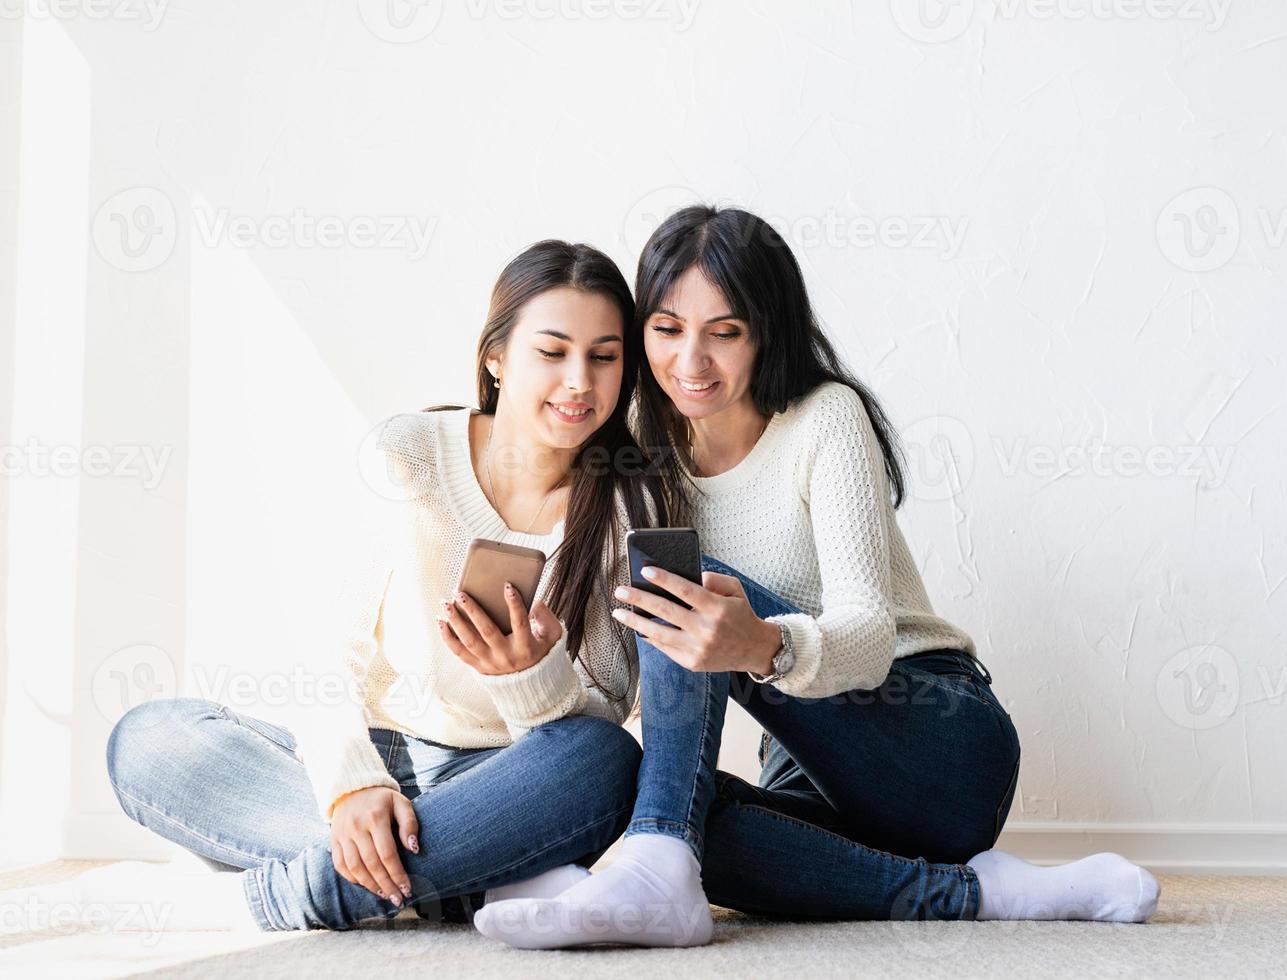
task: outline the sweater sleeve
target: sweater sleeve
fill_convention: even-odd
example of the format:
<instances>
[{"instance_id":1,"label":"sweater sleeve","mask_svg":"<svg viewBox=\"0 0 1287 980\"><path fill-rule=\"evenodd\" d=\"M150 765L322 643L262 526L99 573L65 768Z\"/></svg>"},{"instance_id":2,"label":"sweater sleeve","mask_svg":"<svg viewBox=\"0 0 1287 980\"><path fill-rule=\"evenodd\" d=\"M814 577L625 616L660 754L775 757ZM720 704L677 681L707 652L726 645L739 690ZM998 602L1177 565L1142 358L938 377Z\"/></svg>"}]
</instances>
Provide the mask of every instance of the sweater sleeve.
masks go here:
<instances>
[{"instance_id":1,"label":"sweater sleeve","mask_svg":"<svg viewBox=\"0 0 1287 980\"><path fill-rule=\"evenodd\" d=\"M821 613L817 618L802 613L771 616L768 621L784 623L790 632L796 659L794 667L773 686L794 697L827 697L850 690L875 689L885 680L895 655L896 627L887 599L890 593L889 533L886 502L890 493L880 445L859 395L847 387L835 385L818 394L805 423L810 427L801 482L809 509L822 586Z\"/></svg>"},{"instance_id":2,"label":"sweater sleeve","mask_svg":"<svg viewBox=\"0 0 1287 980\"><path fill-rule=\"evenodd\" d=\"M371 740L366 708L371 670L379 662L382 609L396 565L399 544L405 540L405 510L398 500L379 499L341 539L348 538L347 547L340 545L347 557L344 585L325 617L328 632L322 639L324 661L313 704L308 707L297 728L297 754L306 769L322 818L330 821L335 803L348 792L375 786L400 789ZM376 445L364 450L364 463L386 469L394 487L406 482L390 449L387 432L391 420L387 420Z\"/></svg>"},{"instance_id":3,"label":"sweater sleeve","mask_svg":"<svg viewBox=\"0 0 1287 980\"><path fill-rule=\"evenodd\" d=\"M372 542L371 553L354 569L334 608L336 654L329 660L328 673L335 680L317 684L317 701L309 710L298 732L297 750L315 794L320 814L329 821L338 798L355 790L379 785L399 790L370 738L365 708L368 674L376 658L381 608L393 570L379 541Z\"/></svg>"}]
</instances>

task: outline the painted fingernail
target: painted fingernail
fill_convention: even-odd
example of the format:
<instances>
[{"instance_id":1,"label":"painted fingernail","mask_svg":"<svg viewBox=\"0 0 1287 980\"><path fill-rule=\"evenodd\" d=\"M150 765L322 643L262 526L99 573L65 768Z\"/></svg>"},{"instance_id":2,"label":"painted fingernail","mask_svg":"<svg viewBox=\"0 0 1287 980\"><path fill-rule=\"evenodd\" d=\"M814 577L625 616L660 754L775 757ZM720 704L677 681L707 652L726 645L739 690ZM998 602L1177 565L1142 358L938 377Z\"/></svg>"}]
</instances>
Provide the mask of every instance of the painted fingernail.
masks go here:
<instances>
[{"instance_id":1,"label":"painted fingernail","mask_svg":"<svg viewBox=\"0 0 1287 980\"><path fill-rule=\"evenodd\" d=\"M614 595L619 599L624 599L627 597L628 593L627 589L624 587L619 587L615 589Z\"/></svg>"},{"instance_id":2,"label":"painted fingernail","mask_svg":"<svg viewBox=\"0 0 1287 980\"><path fill-rule=\"evenodd\" d=\"M512 596L515 594L515 590L512 584L506 581L505 586L505 590L506 594Z\"/></svg>"},{"instance_id":3,"label":"painted fingernail","mask_svg":"<svg viewBox=\"0 0 1287 980\"><path fill-rule=\"evenodd\" d=\"M456 595L456 600L462 604L466 604L468 602L468 598L466 594L462 592L458 592Z\"/></svg>"},{"instance_id":4,"label":"painted fingernail","mask_svg":"<svg viewBox=\"0 0 1287 980\"><path fill-rule=\"evenodd\" d=\"M411 889L409 884L404 883L399 885L401 891L404 897L409 898L411 894Z\"/></svg>"},{"instance_id":5,"label":"painted fingernail","mask_svg":"<svg viewBox=\"0 0 1287 980\"><path fill-rule=\"evenodd\" d=\"M625 615L625 611L620 609L612 609L612 615L615 619L619 620L623 620Z\"/></svg>"},{"instance_id":6,"label":"painted fingernail","mask_svg":"<svg viewBox=\"0 0 1287 980\"><path fill-rule=\"evenodd\" d=\"M402 903L402 897L396 893L392 893L388 896L388 900L396 906L401 907Z\"/></svg>"},{"instance_id":7,"label":"painted fingernail","mask_svg":"<svg viewBox=\"0 0 1287 980\"><path fill-rule=\"evenodd\" d=\"M656 576L656 569L650 565L642 569L642 573L645 578L652 579Z\"/></svg>"},{"instance_id":8,"label":"painted fingernail","mask_svg":"<svg viewBox=\"0 0 1287 980\"><path fill-rule=\"evenodd\" d=\"M410 849L414 852L418 853L419 847L418 837L415 835L410 835L408 839L409 841Z\"/></svg>"}]
</instances>

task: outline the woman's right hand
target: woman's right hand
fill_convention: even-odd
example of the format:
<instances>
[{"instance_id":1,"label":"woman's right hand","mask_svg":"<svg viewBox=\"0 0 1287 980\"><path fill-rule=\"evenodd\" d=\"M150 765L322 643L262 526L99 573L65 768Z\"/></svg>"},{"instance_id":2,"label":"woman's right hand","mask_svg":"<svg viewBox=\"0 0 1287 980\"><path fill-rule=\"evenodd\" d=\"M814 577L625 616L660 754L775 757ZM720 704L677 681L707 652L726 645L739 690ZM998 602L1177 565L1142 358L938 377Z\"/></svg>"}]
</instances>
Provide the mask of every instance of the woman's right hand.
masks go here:
<instances>
[{"instance_id":1,"label":"woman's right hand","mask_svg":"<svg viewBox=\"0 0 1287 980\"><path fill-rule=\"evenodd\" d=\"M354 791L343 796L333 808L331 818L331 850L334 867L344 879L362 886L399 907L412 893L410 879L402 865L393 831L396 824L402 844L411 852L419 853L418 823L412 803L399 792L388 787L376 786Z\"/></svg>"}]
</instances>

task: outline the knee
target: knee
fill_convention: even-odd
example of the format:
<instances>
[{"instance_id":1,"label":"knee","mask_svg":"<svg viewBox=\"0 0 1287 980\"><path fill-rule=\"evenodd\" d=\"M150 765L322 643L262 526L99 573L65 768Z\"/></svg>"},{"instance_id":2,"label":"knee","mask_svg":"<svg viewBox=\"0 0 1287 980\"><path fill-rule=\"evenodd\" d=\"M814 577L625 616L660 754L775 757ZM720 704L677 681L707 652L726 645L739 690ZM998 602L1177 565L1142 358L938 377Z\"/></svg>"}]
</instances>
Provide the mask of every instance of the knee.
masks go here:
<instances>
[{"instance_id":1,"label":"knee","mask_svg":"<svg viewBox=\"0 0 1287 980\"><path fill-rule=\"evenodd\" d=\"M556 723L564 728L564 733L577 744L576 756L607 780L627 783L633 789L642 757L642 749L635 737L621 725L601 717L589 715L570 715Z\"/></svg>"},{"instance_id":2,"label":"knee","mask_svg":"<svg viewBox=\"0 0 1287 980\"><path fill-rule=\"evenodd\" d=\"M166 698L145 702L130 709L116 723L109 736L106 747L106 764L109 777L114 787L132 783L155 770L158 758L173 759L181 744L181 735L202 718L215 717L219 712L219 706L201 699L187 698Z\"/></svg>"}]
</instances>

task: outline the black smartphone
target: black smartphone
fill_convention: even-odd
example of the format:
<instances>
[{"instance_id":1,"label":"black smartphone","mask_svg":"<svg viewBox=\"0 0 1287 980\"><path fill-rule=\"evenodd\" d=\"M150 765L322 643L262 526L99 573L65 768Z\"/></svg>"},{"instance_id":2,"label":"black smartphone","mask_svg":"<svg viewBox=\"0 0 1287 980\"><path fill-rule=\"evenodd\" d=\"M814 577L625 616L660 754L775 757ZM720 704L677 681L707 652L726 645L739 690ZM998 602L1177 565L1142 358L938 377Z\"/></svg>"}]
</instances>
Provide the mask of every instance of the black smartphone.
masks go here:
<instances>
[{"instance_id":1,"label":"black smartphone","mask_svg":"<svg viewBox=\"0 0 1287 980\"><path fill-rule=\"evenodd\" d=\"M694 528L653 528L629 531L626 538L631 584L634 588L666 598L687 609L692 608L676 596L644 578L641 573L642 568L650 565L659 567L682 577L698 585L702 584L701 559L698 535ZM635 606L636 613L653 618L649 613Z\"/></svg>"}]
</instances>

